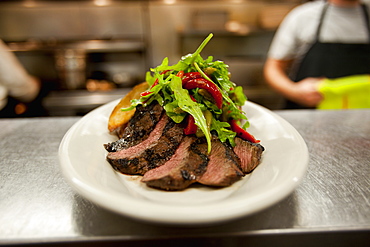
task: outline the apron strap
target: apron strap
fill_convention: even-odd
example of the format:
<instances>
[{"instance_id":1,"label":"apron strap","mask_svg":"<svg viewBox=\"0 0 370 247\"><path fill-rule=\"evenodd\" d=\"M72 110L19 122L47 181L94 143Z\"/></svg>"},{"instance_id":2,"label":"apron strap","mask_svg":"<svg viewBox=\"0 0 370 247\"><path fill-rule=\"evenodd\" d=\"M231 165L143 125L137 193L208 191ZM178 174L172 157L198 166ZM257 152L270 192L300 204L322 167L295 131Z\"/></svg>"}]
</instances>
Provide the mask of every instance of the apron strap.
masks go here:
<instances>
[{"instance_id":1,"label":"apron strap","mask_svg":"<svg viewBox=\"0 0 370 247\"><path fill-rule=\"evenodd\" d=\"M329 5L330 4L326 3L325 4L322 11L319 21L319 24L316 33L315 41L317 41L319 40L320 32L321 34L321 29L324 17ZM368 10L366 5L365 4L361 4L361 8L362 8L365 19L366 27L367 27L369 43L370 41L370 20Z\"/></svg>"},{"instance_id":2,"label":"apron strap","mask_svg":"<svg viewBox=\"0 0 370 247\"><path fill-rule=\"evenodd\" d=\"M370 41L370 26L369 15L367 7L365 4L361 4L362 9L364 14L367 28L368 32L368 33L369 43Z\"/></svg>"},{"instance_id":3,"label":"apron strap","mask_svg":"<svg viewBox=\"0 0 370 247\"><path fill-rule=\"evenodd\" d=\"M317 42L319 39L320 34L323 21L325 14L329 5L330 4L326 3L325 4L323 7L323 9L319 20L319 24L317 30L316 29L316 34L315 41Z\"/></svg>"}]
</instances>

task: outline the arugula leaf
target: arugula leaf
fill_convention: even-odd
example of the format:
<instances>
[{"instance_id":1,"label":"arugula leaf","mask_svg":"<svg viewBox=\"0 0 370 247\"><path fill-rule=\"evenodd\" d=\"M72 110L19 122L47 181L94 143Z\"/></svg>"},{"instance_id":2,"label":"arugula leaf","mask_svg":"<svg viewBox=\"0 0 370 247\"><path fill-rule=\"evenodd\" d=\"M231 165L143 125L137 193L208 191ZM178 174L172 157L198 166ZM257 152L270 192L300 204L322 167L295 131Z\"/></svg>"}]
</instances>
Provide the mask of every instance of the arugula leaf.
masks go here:
<instances>
[{"instance_id":1,"label":"arugula leaf","mask_svg":"<svg viewBox=\"0 0 370 247\"><path fill-rule=\"evenodd\" d=\"M228 140L231 145L235 147L235 143L234 139L236 135L236 133L229 129L230 125L228 122L224 122L214 119L213 120L211 124L211 131L214 130L216 131L221 142L225 142Z\"/></svg>"},{"instance_id":2,"label":"arugula leaf","mask_svg":"<svg viewBox=\"0 0 370 247\"><path fill-rule=\"evenodd\" d=\"M211 33L201 44L194 53L183 56L175 65L170 65L167 57L163 59L161 64L155 68L152 68L146 75L146 80L150 86L149 93L136 100L133 100L131 106L122 110L131 110L141 103L145 106L155 100L163 107L167 114L174 122L179 123L183 121L187 114L191 114L195 118L195 123L203 133L207 140L209 153L211 150L211 131L216 132L219 138L223 142L229 142L233 147L235 144L234 139L237 134L230 129L229 119L241 120L248 120L244 112L239 109L247 100L242 88L229 79L228 65L221 61L213 61L213 57L211 56L204 60L200 54L204 48L213 36ZM221 93L223 98L223 106L220 110L209 97L205 97L204 93L200 94L198 88L194 89L188 90L182 88L182 80L176 74L181 71L185 73L198 71L206 79L213 82L217 86ZM208 112L211 116L211 124L206 125L209 118L209 114L205 119L204 112ZM246 121L243 127L244 129L249 126L249 122ZM195 103L190 96L190 93L196 101Z\"/></svg>"},{"instance_id":3,"label":"arugula leaf","mask_svg":"<svg viewBox=\"0 0 370 247\"><path fill-rule=\"evenodd\" d=\"M196 59L200 57L200 54L203 49L211 39L213 36L213 34L212 33L207 36L207 37L201 44L193 54L189 54L189 55L183 57L182 60L185 63L189 65L192 65L196 60Z\"/></svg>"},{"instance_id":4,"label":"arugula leaf","mask_svg":"<svg viewBox=\"0 0 370 247\"><path fill-rule=\"evenodd\" d=\"M235 103L235 104L239 106L243 106L245 103L245 102L247 99L243 91L243 88L240 86L238 86L233 90L233 94L231 98Z\"/></svg>"},{"instance_id":5,"label":"arugula leaf","mask_svg":"<svg viewBox=\"0 0 370 247\"><path fill-rule=\"evenodd\" d=\"M182 88L182 81L180 77L174 76L171 81L169 85L173 92L174 92L174 96L175 98L178 102L178 106L184 111L190 114L194 117L195 121L195 124L201 129L205 136L207 141L208 147L208 154L211 150L211 135L209 130L207 127L207 123L202 111L198 104L199 103L194 102L191 98L188 90Z\"/></svg>"},{"instance_id":6,"label":"arugula leaf","mask_svg":"<svg viewBox=\"0 0 370 247\"><path fill-rule=\"evenodd\" d=\"M163 106L167 114L174 122L179 123L183 121L187 114L187 113L180 108L178 100L173 101Z\"/></svg>"},{"instance_id":7,"label":"arugula leaf","mask_svg":"<svg viewBox=\"0 0 370 247\"><path fill-rule=\"evenodd\" d=\"M234 102L229 96L229 93L234 90L235 84L229 80L228 66L224 62L218 61L212 62L213 57L208 57L208 59L204 61L200 61L199 64L196 62L194 62L194 66L197 70L199 72L207 79L214 82L216 81L218 83L215 83L219 88L224 100L228 103L228 110L230 113L230 117L237 119L247 119L246 115L236 106L240 105L238 101L236 105ZM211 68L215 69L211 76L216 80L211 79L206 75L204 74L203 70L207 69ZM243 92L238 89L238 95L240 98L240 103L245 98L246 98ZM243 96L240 95L243 94Z\"/></svg>"}]
</instances>

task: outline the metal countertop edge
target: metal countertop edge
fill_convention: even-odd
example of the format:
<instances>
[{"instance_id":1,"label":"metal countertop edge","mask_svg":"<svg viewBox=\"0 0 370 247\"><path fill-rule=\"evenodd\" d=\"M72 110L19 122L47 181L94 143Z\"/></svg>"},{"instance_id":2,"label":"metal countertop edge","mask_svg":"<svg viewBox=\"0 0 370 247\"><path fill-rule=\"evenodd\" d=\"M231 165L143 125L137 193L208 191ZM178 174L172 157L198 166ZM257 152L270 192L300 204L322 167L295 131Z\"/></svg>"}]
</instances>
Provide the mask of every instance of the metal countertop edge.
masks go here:
<instances>
[{"instance_id":1,"label":"metal countertop edge","mask_svg":"<svg viewBox=\"0 0 370 247\"><path fill-rule=\"evenodd\" d=\"M370 225L366 225L363 227L339 227L305 228L283 229L270 229L262 230L244 231L232 233L226 233L222 234L218 232L217 233L197 234L181 234L174 236L157 236L159 237L151 236L138 237L124 236L108 236L92 237L88 236L64 237L36 238L18 239L17 240L11 239L0 239L0 246L37 246L41 245L54 246L64 245L79 246L82 244L91 243L101 244L104 243L111 243L136 242L165 241L188 240L192 240L197 241L211 239L242 238L257 237L269 238L269 236L277 239L280 237L285 238L300 236L304 236L308 237L317 235L323 238L327 237L328 234L346 237L350 235L356 235L356 239L360 240L370 240ZM358 235L362 235L364 239L358 239ZM366 245L368 242L364 242Z\"/></svg>"}]
</instances>

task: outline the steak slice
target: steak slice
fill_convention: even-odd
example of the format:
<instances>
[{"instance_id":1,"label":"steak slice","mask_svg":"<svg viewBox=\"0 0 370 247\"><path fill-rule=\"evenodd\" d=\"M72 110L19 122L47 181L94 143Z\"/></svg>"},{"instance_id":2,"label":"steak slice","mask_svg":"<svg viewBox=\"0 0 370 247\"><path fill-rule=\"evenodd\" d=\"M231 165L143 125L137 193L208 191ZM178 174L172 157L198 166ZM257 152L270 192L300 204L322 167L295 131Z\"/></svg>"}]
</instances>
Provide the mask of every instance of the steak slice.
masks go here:
<instances>
[{"instance_id":1,"label":"steak slice","mask_svg":"<svg viewBox=\"0 0 370 247\"><path fill-rule=\"evenodd\" d=\"M129 148L138 144L149 137L150 134L154 129L161 117L163 109L157 102L154 102L149 105L145 107L138 105L135 112L133 116L130 120L127 126L120 135L120 139L114 142L103 145L108 152L114 152Z\"/></svg>"},{"instance_id":2,"label":"steak slice","mask_svg":"<svg viewBox=\"0 0 370 247\"><path fill-rule=\"evenodd\" d=\"M207 168L208 159L207 155L207 145L206 140L193 137L185 136L172 158L163 165L147 172L143 177L141 181L147 184L148 186L164 190L183 190L193 183L197 182L197 178L203 174Z\"/></svg>"},{"instance_id":3,"label":"steak slice","mask_svg":"<svg viewBox=\"0 0 370 247\"><path fill-rule=\"evenodd\" d=\"M180 143L183 138L183 128L181 125L174 122L165 114L163 114L160 120L148 138L136 145L116 152L110 152L107 156L107 160L114 169L124 174L139 175L144 175L146 172L163 164L174 154Z\"/></svg>"},{"instance_id":4,"label":"steak slice","mask_svg":"<svg viewBox=\"0 0 370 247\"><path fill-rule=\"evenodd\" d=\"M234 147L234 151L241 161L241 167L244 174L246 174L252 172L260 163L262 155L263 150L264 152L264 147L261 145L257 143L253 143L242 139L236 136L235 140L236 146Z\"/></svg>"},{"instance_id":5,"label":"steak slice","mask_svg":"<svg viewBox=\"0 0 370 247\"><path fill-rule=\"evenodd\" d=\"M225 187L230 185L242 178L244 175L240 167L240 160L238 156L234 152L227 144L223 143L218 139L212 139L212 149L209 157L209 161L208 166L206 171L203 175L199 177L197 181L204 185L219 187Z\"/></svg>"}]
</instances>

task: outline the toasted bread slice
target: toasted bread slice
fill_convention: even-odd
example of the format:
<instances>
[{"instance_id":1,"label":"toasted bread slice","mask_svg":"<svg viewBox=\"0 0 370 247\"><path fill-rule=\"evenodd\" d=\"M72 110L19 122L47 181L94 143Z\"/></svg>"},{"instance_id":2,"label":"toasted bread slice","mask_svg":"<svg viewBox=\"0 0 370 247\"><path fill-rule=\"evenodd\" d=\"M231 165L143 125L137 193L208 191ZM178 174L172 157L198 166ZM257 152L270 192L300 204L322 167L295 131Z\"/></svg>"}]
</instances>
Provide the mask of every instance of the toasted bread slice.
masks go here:
<instances>
[{"instance_id":1,"label":"toasted bread slice","mask_svg":"<svg viewBox=\"0 0 370 247\"><path fill-rule=\"evenodd\" d=\"M135 112L135 109L128 111L123 111L120 109L129 107L131 104L131 100L140 98L140 94L145 91L149 88L149 86L146 81L142 83L137 85L126 95L125 95L115 107L112 112L109 118L108 124L108 128L109 132L114 133L118 135L126 126L129 120L131 119Z\"/></svg>"}]
</instances>

